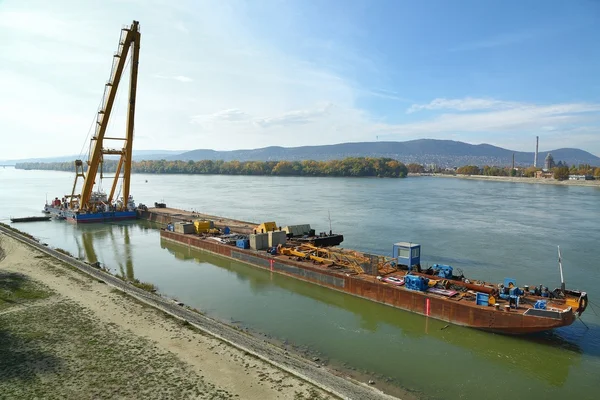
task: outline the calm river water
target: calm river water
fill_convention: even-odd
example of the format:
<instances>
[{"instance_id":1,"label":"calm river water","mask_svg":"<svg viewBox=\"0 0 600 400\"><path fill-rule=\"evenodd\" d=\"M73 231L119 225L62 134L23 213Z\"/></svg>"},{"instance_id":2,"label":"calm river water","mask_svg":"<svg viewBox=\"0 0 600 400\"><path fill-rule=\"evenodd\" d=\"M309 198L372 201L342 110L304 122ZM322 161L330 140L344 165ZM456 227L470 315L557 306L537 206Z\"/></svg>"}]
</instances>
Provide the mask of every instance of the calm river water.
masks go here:
<instances>
[{"instance_id":1,"label":"calm river water","mask_svg":"<svg viewBox=\"0 0 600 400\"><path fill-rule=\"evenodd\" d=\"M61 221L14 224L51 245L103 263L117 272L156 284L161 291L212 316L312 352L333 365L373 375L375 380L414 391L418 397L436 399L504 399L509 398L596 399L600 383L600 319L589 306L582 322L576 321L572 326L529 338L515 338L492 334L447 324L304 283L161 241L157 230L146 221L78 226ZM561 245L566 286L587 291L592 302L600 305L600 189L594 188L477 181L428 177L400 179L147 175L132 175L132 192L136 200L149 205L164 199L166 205L257 222L273 220L280 225L308 223L317 230L329 230L328 212L334 231L345 234L344 246L390 255L393 242L408 241L421 244L424 263L446 263L462 269L466 276L500 282L505 277L516 278L519 284L560 286L556 245ZM71 189L74 173L0 169L0 221L7 223L10 216L39 215L46 197L62 196Z\"/></svg>"}]
</instances>

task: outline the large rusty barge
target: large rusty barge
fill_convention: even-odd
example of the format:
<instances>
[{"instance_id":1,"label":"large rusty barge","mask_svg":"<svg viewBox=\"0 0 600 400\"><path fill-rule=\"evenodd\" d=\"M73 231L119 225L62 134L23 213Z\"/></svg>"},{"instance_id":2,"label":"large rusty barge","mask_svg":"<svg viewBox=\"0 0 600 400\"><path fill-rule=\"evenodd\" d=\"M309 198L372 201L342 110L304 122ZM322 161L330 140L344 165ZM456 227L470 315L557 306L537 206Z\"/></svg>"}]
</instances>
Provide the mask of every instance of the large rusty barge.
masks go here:
<instances>
[{"instance_id":1,"label":"large rusty barge","mask_svg":"<svg viewBox=\"0 0 600 400\"><path fill-rule=\"evenodd\" d=\"M196 221L196 229L184 230L181 226L195 227L193 222L181 217L176 230L171 222L166 229L161 229L161 238L263 269L404 310L459 325L505 334L525 334L549 330L570 325L584 312L588 301L586 293L561 287L551 291L543 287L518 286L516 280L508 278L497 284L467 279L461 274L456 276L451 266L437 264L423 270L420 263L421 248L419 244L401 242L393 245L393 257L377 256L337 247L320 247L309 241L306 235L296 235L288 229L283 230L272 223L253 226L249 223L238 221L237 227L249 233L239 235L226 225L219 226L207 221ZM261 246L259 237L269 235L269 244ZM221 222L236 222L220 218ZM315 236L329 236L331 232Z\"/></svg>"}]
</instances>

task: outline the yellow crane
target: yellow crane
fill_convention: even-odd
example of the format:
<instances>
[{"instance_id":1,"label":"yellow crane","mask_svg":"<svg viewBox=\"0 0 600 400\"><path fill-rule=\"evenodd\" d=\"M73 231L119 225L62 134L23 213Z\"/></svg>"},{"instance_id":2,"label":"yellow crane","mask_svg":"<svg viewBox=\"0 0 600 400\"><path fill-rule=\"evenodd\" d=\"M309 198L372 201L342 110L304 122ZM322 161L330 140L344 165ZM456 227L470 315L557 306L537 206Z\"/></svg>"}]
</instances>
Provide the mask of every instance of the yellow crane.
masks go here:
<instances>
[{"instance_id":1,"label":"yellow crane","mask_svg":"<svg viewBox=\"0 0 600 400\"><path fill-rule=\"evenodd\" d=\"M120 155L110 193L107 199L108 205L112 204L121 169L123 169L123 199L122 208L126 208L129 199L135 108L140 42L139 22L134 20L131 26L122 28L117 51L114 56L110 77L105 86L102 102L97 114L94 135L91 139L89 157L87 163L87 175L85 174L82 160L75 160L76 174L72 194L67 196L70 208L84 210L93 212L103 200L94 195L93 189L99 168L102 177L102 165L104 155ZM125 138L105 137L106 132L117 91L130 49L131 49L131 64L126 134ZM104 147L104 140L113 140L124 141L123 148L117 149ZM75 194L79 176L84 179L81 194Z\"/></svg>"}]
</instances>

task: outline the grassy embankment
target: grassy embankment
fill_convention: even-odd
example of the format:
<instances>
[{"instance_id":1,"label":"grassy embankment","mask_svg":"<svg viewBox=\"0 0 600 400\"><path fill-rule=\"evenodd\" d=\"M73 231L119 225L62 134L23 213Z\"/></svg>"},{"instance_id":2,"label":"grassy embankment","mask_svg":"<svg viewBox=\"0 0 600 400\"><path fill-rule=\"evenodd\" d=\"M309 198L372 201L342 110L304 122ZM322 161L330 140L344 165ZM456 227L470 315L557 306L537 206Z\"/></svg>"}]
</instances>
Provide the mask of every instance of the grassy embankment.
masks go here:
<instances>
[{"instance_id":1,"label":"grassy embankment","mask_svg":"<svg viewBox=\"0 0 600 400\"><path fill-rule=\"evenodd\" d=\"M202 334L193 327L138 302L119 291L111 289L74 268L48 255L30 249L14 240L0 234L0 398L75 398L79 399L146 398L208 398L213 399L246 398L252 399L265 398L323 399L323 393L261 363L253 357L230 348L217 340Z\"/></svg>"}]
</instances>

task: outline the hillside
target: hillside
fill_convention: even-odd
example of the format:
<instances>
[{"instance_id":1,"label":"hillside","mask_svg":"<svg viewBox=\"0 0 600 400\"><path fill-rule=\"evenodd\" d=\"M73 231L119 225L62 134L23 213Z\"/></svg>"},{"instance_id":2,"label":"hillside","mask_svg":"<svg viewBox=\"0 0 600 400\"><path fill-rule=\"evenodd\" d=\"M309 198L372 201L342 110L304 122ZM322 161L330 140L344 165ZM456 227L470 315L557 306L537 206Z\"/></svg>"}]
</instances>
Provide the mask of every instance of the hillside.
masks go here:
<instances>
[{"instance_id":1,"label":"hillside","mask_svg":"<svg viewBox=\"0 0 600 400\"><path fill-rule=\"evenodd\" d=\"M436 164L442 167L453 167L467 165L479 165L509 166L512 162L512 155L515 154L515 164L522 166L532 165L535 153L514 151L487 144L474 145L462 142L446 140L421 139L404 142L361 142L330 145L294 147L270 147L248 150L220 151L200 149L185 152L164 150L134 150L134 160L191 160L258 161L279 161L283 160L294 161L308 159L322 161L352 157L389 157L406 163ZM588 164L600 167L600 158L584 150L572 148L539 151L538 166L543 166L546 155L551 152L556 162L560 160L569 164ZM18 162L61 162L74 160L76 156L0 161L0 164L14 164Z\"/></svg>"},{"instance_id":2,"label":"hillside","mask_svg":"<svg viewBox=\"0 0 600 400\"><path fill-rule=\"evenodd\" d=\"M182 151L162 150L133 150L133 161L148 160L156 160L165 159L177 154L183 153ZM85 160L87 156L71 155L69 156L46 157L40 158L19 159L5 160L0 160L0 164L5 165L12 165L24 162L40 162L44 163L57 162L69 162L81 157ZM116 159L116 156L106 156L106 159Z\"/></svg>"},{"instance_id":3,"label":"hillside","mask_svg":"<svg viewBox=\"0 0 600 400\"><path fill-rule=\"evenodd\" d=\"M346 143L331 145L294 147L289 148L281 147L271 147L249 150L219 151L200 149L187 152L169 157L168 160L192 160L196 161L205 159L230 161L235 160L240 161L303 160L307 159L320 160L342 159L348 157L388 157L400 160L405 163L436 164L440 166L458 166L470 164L482 166L487 165L511 165L514 152L516 165L532 165L534 157L534 152L518 152L486 144L474 145L462 142L445 140L421 139L404 142L368 142ZM570 164L581 164L600 165L600 158L588 152L579 149L564 148L547 151L539 151L538 166L542 166L548 152L552 153L555 161L561 160Z\"/></svg>"}]
</instances>

